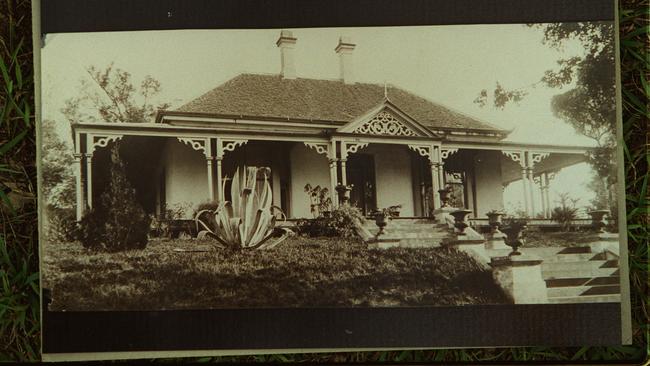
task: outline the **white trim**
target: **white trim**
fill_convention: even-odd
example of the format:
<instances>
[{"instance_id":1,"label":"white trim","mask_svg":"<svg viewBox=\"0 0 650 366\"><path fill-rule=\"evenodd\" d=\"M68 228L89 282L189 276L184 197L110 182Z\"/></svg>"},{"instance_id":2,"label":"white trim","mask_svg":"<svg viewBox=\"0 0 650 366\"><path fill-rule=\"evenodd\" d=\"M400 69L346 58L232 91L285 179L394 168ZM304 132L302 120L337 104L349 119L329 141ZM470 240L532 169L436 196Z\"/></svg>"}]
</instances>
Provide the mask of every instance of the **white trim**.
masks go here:
<instances>
[{"instance_id":1,"label":"white trim","mask_svg":"<svg viewBox=\"0 0 650 366\"><path fill-rule=\"evenodd\" d=\"M176 116L172 115L170 116L163 116L160 122L154 124L159 125L166 124L179 127L179 125L173 125L174 121L200 122L221 123L228 123L238 125L258 125L275 126L279 125L285 127L295 127L320 128L318 129L327 128L336 129L346 122L334 121L330 124L326 123L310 122L292 122L291 120L283 121L262 120L216 117L181 116ZM288 121L290 125L286 125Z\"/></svg>"}]
</instances>

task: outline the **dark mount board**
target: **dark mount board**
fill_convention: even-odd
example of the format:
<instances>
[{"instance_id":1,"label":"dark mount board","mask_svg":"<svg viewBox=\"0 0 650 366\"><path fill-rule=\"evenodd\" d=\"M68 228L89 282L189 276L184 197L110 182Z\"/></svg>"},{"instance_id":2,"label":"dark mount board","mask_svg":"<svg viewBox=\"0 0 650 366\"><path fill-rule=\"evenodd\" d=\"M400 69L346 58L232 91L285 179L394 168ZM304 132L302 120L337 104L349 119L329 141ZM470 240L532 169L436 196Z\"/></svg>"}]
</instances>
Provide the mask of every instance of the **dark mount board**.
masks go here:
<instances>
[{"instance_id":1,"label":"dark mount board","mask_svg":"<svg viewBox=\"0 0 650 366\"><path fill-rule=\"evenodd\" d=\"M259 349L408 347L419 348L430 347L553 346L620 345L621 334L620 303L594 303L590 304L523 305L483 305L448 307L412 308L330 308L195 310L136 312L44 312L43 352L50 353L191 350Z\"/></svg>"},{"instance_id":2,"label":"dark mount board","mask_svg":"<svg viewBox=\"0 0 650 366\"><path fill-rule=\"evenodd\" d=\"M268 28L377 26L467 24L570 22L583 21L614 20L614 1L610 0L380 0L347 0L343 1L305 0L279 0L271 1L249 0L92 0L42 0L42 33L181 29Z\"/></svg>"}]
</instances>

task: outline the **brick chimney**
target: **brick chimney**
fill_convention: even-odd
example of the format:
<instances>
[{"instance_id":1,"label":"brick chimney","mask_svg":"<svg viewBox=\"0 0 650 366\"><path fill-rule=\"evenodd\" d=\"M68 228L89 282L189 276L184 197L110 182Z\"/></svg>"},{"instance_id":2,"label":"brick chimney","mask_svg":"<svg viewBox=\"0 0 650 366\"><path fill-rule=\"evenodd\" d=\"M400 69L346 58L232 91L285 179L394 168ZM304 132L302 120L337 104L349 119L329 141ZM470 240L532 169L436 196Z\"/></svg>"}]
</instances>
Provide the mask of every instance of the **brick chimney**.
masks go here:
<instances>
[{"instance_id":1,"label":"brick chimney","mask_svg":"<svg viewBox=\"0 0 650 366\"><path fill-rule=\"evenodd\" d=\"M292 32L287 30L282 30L279 38L276 43L277 47L279 47L281 52L281 70L280 75L285 79L296 79L296 72L294 58L294 54L293 50L297 40L298 39L294 37Z\"/></svg>"},{"instance_id":2,"label":"brick chimney","mask_svg":"<svg viewBox=\"0 0 650 366\"><path fill-rule=\"evenodd\" d=\"M353 70L352 55L354 49L356 45L353 43L349 37L342 36L339 38L339 42L334 51L339 55L340 71L340 78L344 83L349 84L354 84L355 82Z\"/></svg>"}]
</instances>

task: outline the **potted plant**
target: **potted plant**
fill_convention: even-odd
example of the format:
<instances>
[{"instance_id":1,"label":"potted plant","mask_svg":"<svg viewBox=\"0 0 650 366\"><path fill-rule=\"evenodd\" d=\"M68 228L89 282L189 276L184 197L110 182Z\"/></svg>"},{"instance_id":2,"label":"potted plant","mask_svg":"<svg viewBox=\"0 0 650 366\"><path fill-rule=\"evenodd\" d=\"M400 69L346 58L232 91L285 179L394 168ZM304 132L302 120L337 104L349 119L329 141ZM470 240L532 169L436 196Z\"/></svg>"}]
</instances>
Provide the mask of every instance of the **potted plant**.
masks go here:
<instances>
[{"instance_id":1,"label":"potted plant","mask_svg":"<svg viewBox=\"0 0 650 366\"><path fill-rule=\"evenodd\" d=\"M390 217L399 217L402 206L402 204L400 204L396 205L390 206L385 209Z\"/></svg>"},{"instance_id":2,"label":"potted plant","mask_svg":"<svg viewBox=\"0 0 650 366\"><path fill-rule=\"evenodd\" d=\"M449 195L450 191L449 187L448 187L438 190L439 196L440 194L441 207L449 207Z\"/></svg>"}]
</instances>

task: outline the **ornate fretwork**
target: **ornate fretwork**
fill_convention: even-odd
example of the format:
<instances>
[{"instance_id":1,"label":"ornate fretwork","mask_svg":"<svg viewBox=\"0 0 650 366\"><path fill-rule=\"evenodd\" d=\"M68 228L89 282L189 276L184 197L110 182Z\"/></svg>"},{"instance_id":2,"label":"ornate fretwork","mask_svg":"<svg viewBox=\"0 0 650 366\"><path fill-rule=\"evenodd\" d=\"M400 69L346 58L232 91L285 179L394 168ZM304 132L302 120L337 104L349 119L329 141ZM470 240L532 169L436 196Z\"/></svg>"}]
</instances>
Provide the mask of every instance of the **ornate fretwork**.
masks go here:
<instances>
[{"instance_id":1,"label":"ornate fretwork","mask_svg":"<svg viewBox=\"0 0 650 366\"><path fill-rule=\"evenodd\" d=\"M524 167L525 166L525 162L521 160L521 152L519 151L502 151L502 153L508 157L513 161L520 164L520 166Z\"/></svg>"},{"instance_id":2,"label":"ornate fretwork","mask_svg":"<svg viewBox=\"0 0 650 366\"><path fill-rule=\"evenodd\" d=\"M358 133L374 135L408 136L416 136L418 135L391 114L385 111L382 111L376 115L371 119L355 129L353 132Z\"/></svg>"},{"instance_id":3,"label":"ornate fretwork","mask_svg":"<svg viewBox=\"0 0 650 366\"><path fill-rule=\"evenodd\" d=\"M359 149L366 147L370 143L346 143L346 150L347 154L357 153Z\"/></svg>"},{"instance_id":4,"label":"ornate fretwork","mask_svg":"<svg viewBox=\"0 0 650 366\"><path fill-rule=\"evenodd\" d=\"M541 162L542 160L550 155L550 153L542 153L530 152L529 155L530 160L530 164L531 168L534 164Z\"/></svg>"},{"instance_id":5,"label":"ornate fretwork","mask_svg":"<svg viewBox=\"0 0 650 366\"><path fill-rule=\"evenodd\" d=\"M236 147L246 144L249 141L246 139L238 139L236 140L224 140L223 143L223 151L225 152L230 151L234 151Z\"/></svg>"},{"instance_id":6,"label":"ornate fretwork","mask_svg":"<svg viewBox=\"0 0 650 366\"><path fill-rule=\"evenodd\" d=\"M447 149L440 149L440 156L442 160L444 160L448 158L451 155L455 153L460 149L457 148L451 148Z\"/></svg>"},{"instance_id":7,"label":"ornate fretwork","mask_svg":"<svg viewBox=\"0 0 650 366\"><path fill-rule=\"evenodd\" d=\"M325 143L316 143L304 142L305 146L315 150L318 154L321 154L329 156L329 144Z\"/></svg>"},{"instance_id":8,"label":"ornate fretwork","mask_svg":"<svg viewBox=\"0 0 650 366\"><path fill-rule=\"evenodd\" d=\"M103 148L108 146L109 143L114 142L122 138L122 135L92 135L92 144L88 148L87 154L93 154L96 148L101 147Z\"/></svg>"},{"instance_id":9,"label":"ornate fretwork","mask_svg":"<svg viewBox=\"0 0 650 366\"><path fill-rule=\"evenodd\" d=\"M192 138L178 137L178 140L183 143L189 146L194 150L203 152L205 154L206 150L205 148L206 140L202 138Z\"/></svg>"},{"instance_id":10,"label":"ornate fretwork","mask_svg":"<svg viewBox=\"0 0 650 366\"><path fill-rule=\"evenodd\" d=\"M412 150L416 152L421 156L426 158L431 159L431 147L429 146L415 145L408 145L408 147Z\"/></svg>"}]
</instances>

